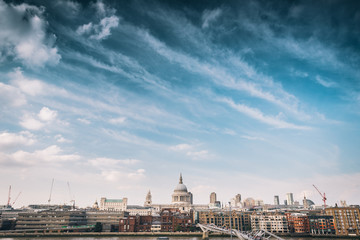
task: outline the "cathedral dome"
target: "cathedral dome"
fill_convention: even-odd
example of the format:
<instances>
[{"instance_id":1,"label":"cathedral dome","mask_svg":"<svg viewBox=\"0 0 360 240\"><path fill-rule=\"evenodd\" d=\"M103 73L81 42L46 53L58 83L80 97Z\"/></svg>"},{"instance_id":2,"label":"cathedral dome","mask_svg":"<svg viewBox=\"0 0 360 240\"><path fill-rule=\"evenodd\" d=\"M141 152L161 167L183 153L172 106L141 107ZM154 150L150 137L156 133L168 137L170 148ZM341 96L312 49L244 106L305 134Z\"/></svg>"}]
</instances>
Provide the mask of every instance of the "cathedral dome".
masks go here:
<instances>
[{"instance_id":1,"label":"cathedral dome","mask_svg":"<svg viewBox=\"0 0 360 240\"><path fill-rule=\"evenodd\" d=\"M187 192L187 188L183 183L182 179L182 175L180 173L180 177L178 185L175 187L174 192Z\"/></svg>"},{"instance_id":2,"label":"cathedral dome","mask_svg":"<svg viewBox=\"0 0 360 240\"><path fill-rule=\"evenodd\" d=\"M187 192L187 187L183 184L181 184L179 183L174 190L175 191Z\"/></svg>"}]
</instances>

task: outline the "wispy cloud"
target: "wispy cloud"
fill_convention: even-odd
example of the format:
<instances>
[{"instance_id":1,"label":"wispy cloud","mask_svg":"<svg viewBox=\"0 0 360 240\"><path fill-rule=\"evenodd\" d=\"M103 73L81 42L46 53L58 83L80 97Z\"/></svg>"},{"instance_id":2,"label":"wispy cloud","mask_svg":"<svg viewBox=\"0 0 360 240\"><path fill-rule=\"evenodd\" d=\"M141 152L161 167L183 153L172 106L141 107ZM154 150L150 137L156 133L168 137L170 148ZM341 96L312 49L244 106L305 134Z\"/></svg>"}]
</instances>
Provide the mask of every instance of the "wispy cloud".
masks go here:
<instances>
[{"instance_id":1,"label":"wispy cloud","mask_svg":"<svg viewBox=\"0 0 360 240\"><path fill-rule=\"evenodd\" d=\"M202 28L207 28L212 22L216 21L217 18L222 14L222 10L218 8L217 9L211 10L205 10L202 15L202 19L203 23L202 24Z\"/></svg>"},{"instance_id":2,"label":"wispy cloud","mask_svg":"<svg viewBox=\"0 0 360 240\"><path fill-rule=\"evenodd\" d=\"M282 120L276 117L270 116L268 116L263 113L258 109L249 107L243 104L235 104L233 100L226 98L222 98L224 99L218 99L218 101L223 102L227 104L234 109L252 118L269 125L277 128L292 129L303 130L307 130L311 129L310 127L293 124Z\"/></svg>"},{"instance_id":3,"label":"wispy cloud","mask_svg":"<svg viewBox=\"0 0 360 240\"><path fill-rule=\"evenodd\" d=\"M315 78L316 82L321 85L327 88L335 87L336 85L336 83L332 81L328 80L326 80L323 78L317 75Z\"/></svg>"}]
</instances>

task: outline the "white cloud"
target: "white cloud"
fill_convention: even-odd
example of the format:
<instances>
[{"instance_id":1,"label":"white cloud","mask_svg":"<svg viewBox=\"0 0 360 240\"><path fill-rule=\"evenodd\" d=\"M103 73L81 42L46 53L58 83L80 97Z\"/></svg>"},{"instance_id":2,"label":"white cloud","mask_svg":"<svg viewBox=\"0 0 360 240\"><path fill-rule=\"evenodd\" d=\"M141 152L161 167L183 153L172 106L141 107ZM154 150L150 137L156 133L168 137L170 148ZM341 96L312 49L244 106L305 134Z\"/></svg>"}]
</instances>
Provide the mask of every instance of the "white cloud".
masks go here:
<instances>
[{"instance_id":1,"label":"white cloud","mask_svg":"<svg viewBox=\"0 0 360 240\"><path fill-rule=\"evenodd\" d=\"M20 125L25 128L31 130L39 130L45 126L46 124L50 124L53 120L55 120L57 116L57 111L51 110L47 107L43 107L37 115L36 117L32 114L25 114L20 122Z\"/></svg>"},{"instance_id":2,"label":"white cloud","mask_svg":"<svg viewBox=\"0 0 360 240\"><path fill-rule=\"evenodd\" d=\"M336 83L329 80L325 80L325 79L319 76L316 76L315 78L317 83L318 83L323 86L327 88L334 87L336 86Z\"/></svg>"},{"instance_id":3,"label":"white cloud","mask_svg":"<svg viewBox=\"0 0 360 240\"><path fill-rule=\"evenodd\" d=\"M24 115L21 121L20 120L20 125L25 128L31 130L40 130L44 125L44 123L34 118L30 115Z\"/></svg>"},{"instance_id":4,"label":"white cloud","mask_svg":"<svg viewBox=\"0 0 360 240\"><path fill-rule=\"evenodd\" d=\"M92 31L93 25L91 21L90 23L82 25L83 26L78 27L78 30L77 28L76 33L80 35L84 34L88 34Z\"/></svg>"},{"instance_id":5,"label":"white cloud","mask_svg":"<svg viewBox=\"0 0 360 240\"><path fill-rule=\"evenodd\" d=\"M59 134L55 136L56 141L60 143L69 143L72 141L65 138L60 134Z\"/></svg>"},{"instance_id":6,"label":"white cloud","mask_svg":"<svg viewBox=\"0 0 360 240\"><path fill-rule=\"evenodd\" d=\"M33 152L28 152L20 150L14 153L8 154L3 154L2 152L2 156L0 159L0 164L11 165L22 165L35 166L41 164L53 164L72 161L78 161L81 157L76 154L71 154L67 155L62 153L63 150L59 147L55 145L53 145L41 150L37 150Z\"/></svg>"},{"instance_id":7,"label":"white cloud","mask_svg":"<svg viewBox=\"0 0 360 240\"><path fill-rule=\"evenodd\" d=\"M185 154L195 160L206 159L208 159L210 156L208 151L206 150L203 150L195 152L190 151Z\"/></svg>"},{"instance_id":8,"label":"white cloud","mask_svg":"<svg viewBox=\"0 0 360 240\"><path fill-rule=\"evenodd\" d=\"M3 103L7 103L11 106L14 107L18 107L23 105L27 103L26 98L22 92L20 90L13 86L5 84L0 82L0 101L2 106L6 105Z\"/></svg>"},{"instance_id":9,"label":"white cloud","mask_svg":"<svg viewBox=\"0 0 360 240\"><path fill-rule=\"evenodd\" d=\"M30 132L25 131L18 133L14 133L4 132L0 133L0 149L2 150L6 150L14 148L20 146L28 146L34 144L36 141L34 137Z\"/></svg>"},{"instance_id":10,"label":"white cloud","mask_svg":"<svg viewBox=\"0 0 360 240\"><path fill-rule=\"evenodd\" d=\"M230 99L222 98L224 99L219 99L220 102L223 102L227 104L234 109L252 118L277 128L293 129L304 130L309 130L310 128L311 127L297 125L290 123L287 122L275 117L269 116L264 115L259 109L249 107L243 104L236 104Z\"/></svg>"},{"instance_id":11,"label":"white cloud","mask_svg":"<svg viewBox=\"0 0 360 240\"><path fill-rule=\"evenodd\" d=\"M61 57L58 53L58 49L54 45L56 37L53 35L47 36L46 32L47 22L43 19L44 8L34 6L23 3L19 5L9 4L6 3L2 0L0 0L0 21L2 24L2 29L0 33L0 52L2 60L7 57L14 57L22 62L26 65L31 67L42 66L47 63L52 64L57 64Z\"/></svg>"},{"instance_id":12,"label":"white cloud","mask_svg":"<svg viewBox=\"0 0 360 240\"><path fill-rule=\"evenodd\" d=\"M111 30L112 28L116 28L119 24L119 19L115 14L115 9L110 8L105 5L102 1L97 1L97 2L93 4L93 6L96 10L97 14L101 19L97 24L90 22L86 24L82 25L77 28L76 33L79 35L85 35L92 39L101 40L105 39L109 36L111 35Z\"/></svg>"},{"instance_id":13,"label":"white cloud","mask_svg":"<svg viewBox=\"0 0 360 240\"><path fill-rule=\"evenodd\" d=\"M117 118L113 118L108 121L112 124L122 124L126 121L126 117L121 117Z\"/></svg>"},{"instance_id":14,"label":"white cloud","mask_svg":"<svg viewBox=\"0 0 360 240\"><path fill-rule=\"evenodd\" d=\"M254 141L257 140L261 141L265 141L265 139L261 137L254 136L242 135L241 137L245 139Z\"/></svg>"},{"instance_id":15,"label":"white cloud","mask_svg":"<svg viewBox=\"0 0 360 240\"><path fill-rule=\"evenodd\" d=\"M99 167L103 169L112 169L122 167L124 166L138 164L140 161L136 159L118 159L108 158L100 157L102 158L97 158L89 160L89 162L92 166Z\"/></svg>"},{"instance_id":16,"label":"white cloud","mask_svg":"<svg viewBox=\"0 0 360 240\"><path fill-rule=\"evenodd\" d=\"M89 37L98 40L102 40L110 36L111 32L110 33L111 28L114 28L118 26L119 22L119 18L115 16L110 16L112 17L107 17L101 20L99 24L94 26L94 28L95 34L94 34Z\"/></svg>"},{"instance_id":17,"label":"white cloud","mask_svg":"<svg viewBox=\"0 0 360 240\"><path fill-rule=\"evenodd\" d=\"M171 145L170 150L175 151L181 151L188 150L193 148L194 147L188 144L177 144L179 145L172 146Z\"/></svg>"},{"instance_id":18,"label":"white cloud","mask_svg":"<svg viewBox=\"0 0 360 240\"><path fill-rule=\"evenodd\" d=\"M53 85L51 85L37 79L32 79L25 76L24 75L21 69L22 68L15 68L13 71L8 74L12 86L17 88L22 92L26 94L31 96L44 95L59 95L64 97L68 95L67 91L61 88L59 88Z\"/></svg>"},{"instance_id":19,"label":"white cloud","mask_svg":"<svg viewBox=\"0 0 360 240\"><path fill-rule=\"evenodd\" d=\"M202 23L202 28L206 28L209 27L210 23L214 21L222 14L222 10L218 8L217 9L211 10L205 10L203 13L202 17L203 25Z\"/></svg>"},{"instance_id":20,"label":"white cloud","mask_svg":"<svg viewBox=\"0 0 360 240\"><path fill-rule=\"evenodd\" d=\"M91 124L91 121L88 120L83 118L78 118L77 120L82 123L87 125Z\"/></svg>"},{"instance_id":21,"label":"white cloud","mask_svg":"<svg viewBox=\"0 0 360 240\"><path fill-rule=\"evenodd\" d=\"M40 111L38 115L39 119L43 121L48 122L55 120L57 116L57 111L51 110L49 108L45 107L43 107Z\"/></svg>"}]
</instances>

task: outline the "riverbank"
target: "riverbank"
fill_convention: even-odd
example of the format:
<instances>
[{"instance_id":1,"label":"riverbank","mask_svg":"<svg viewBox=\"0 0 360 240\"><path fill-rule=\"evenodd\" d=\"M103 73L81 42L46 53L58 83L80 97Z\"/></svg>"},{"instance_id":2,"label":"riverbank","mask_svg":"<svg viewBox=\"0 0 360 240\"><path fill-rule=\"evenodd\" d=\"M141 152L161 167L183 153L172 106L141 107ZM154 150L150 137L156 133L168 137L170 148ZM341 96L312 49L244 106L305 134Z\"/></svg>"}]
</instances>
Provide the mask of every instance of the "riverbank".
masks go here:
<instances>
[{"instance_id":1,"label":"riverbank","mask_svg":"<svg viewBox=\"0 0 360 240\"><path fill-rule=\"evenodd\" d=\"M0 238L36 238L49 237L53 238L84 237L100 238L103 237L160 237L164 236L171 237L202 237L202 232L140 232L67 232L69 233L64 232L60 233L56 232L39 233L7 232L0 232ZM320 236L302 235L284 234L280 237L291 238L295 237L308 238L320 238L327 239L332 238L345 239L360 239L360 236L344 236L328 235ZM226 237L226 234L216 233L211 233L209 237Z\"/></svg>"}]
</instances>

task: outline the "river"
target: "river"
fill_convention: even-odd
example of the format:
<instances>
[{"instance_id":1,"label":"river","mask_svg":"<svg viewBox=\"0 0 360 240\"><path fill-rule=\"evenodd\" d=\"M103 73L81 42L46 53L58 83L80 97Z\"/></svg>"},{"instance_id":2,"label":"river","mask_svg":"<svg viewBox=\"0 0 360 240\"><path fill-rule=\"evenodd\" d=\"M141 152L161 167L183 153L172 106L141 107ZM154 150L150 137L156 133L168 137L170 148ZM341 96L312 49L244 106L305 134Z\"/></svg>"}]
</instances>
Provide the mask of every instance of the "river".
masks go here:
<instances>
[{"instance_id":1,"label":"river","mask_svg":"<svg viewBox=\"0 0 360 240\"><path fill-rule=\"evenodd\" d=\"M60 237L62 238L56 237L42 237L39 239L44 240L57 240L61 239L72 240L157 240L157 237L144 237L140 236L138 237ZM308 238L286 237L282 237L286 240L353 240L356 238L312 238L308 237ZM200 237L169 237L169 240L202 240L202 238ZM25 237L20 238L0 238L0 240L30 240L37 239L37 240L40 238L27 237ZM210 237L210 240L230 240L230 237ZM233 240L237 240L239 238L233 237Z\"/></svg>"}]
</instances>

